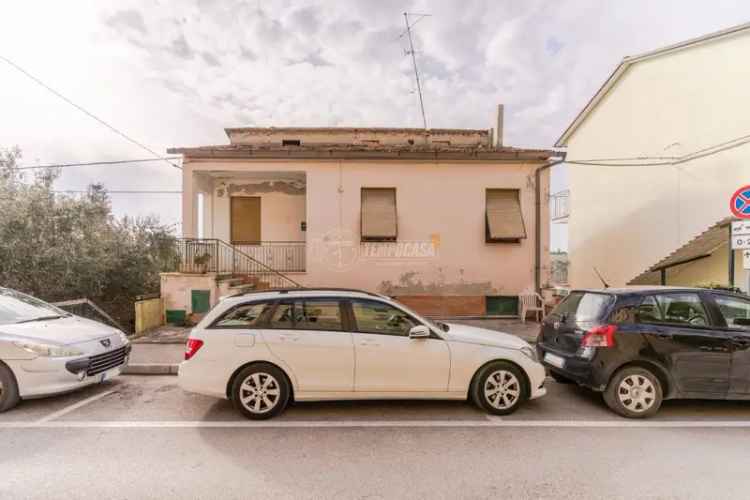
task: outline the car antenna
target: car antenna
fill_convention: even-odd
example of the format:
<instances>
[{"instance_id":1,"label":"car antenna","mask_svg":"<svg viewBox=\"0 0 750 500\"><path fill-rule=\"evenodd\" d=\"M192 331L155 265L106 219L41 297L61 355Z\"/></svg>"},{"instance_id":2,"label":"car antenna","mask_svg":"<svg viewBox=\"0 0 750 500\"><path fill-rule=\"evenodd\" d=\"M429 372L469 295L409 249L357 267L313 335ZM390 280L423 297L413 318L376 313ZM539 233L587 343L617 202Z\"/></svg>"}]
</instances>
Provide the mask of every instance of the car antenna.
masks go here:
<instances>
[{"instance_id":1,"label":"car antenna","mask_svg":"<svg viewBox=\"0 0 750 500\"><path fill-rule=\"evenodd\" d=\"M605 289L610 287L609 286L609 285L604 279L596 267L593 267L594 270L596 274L602 283Z\"/></svg>"}]
</instances>

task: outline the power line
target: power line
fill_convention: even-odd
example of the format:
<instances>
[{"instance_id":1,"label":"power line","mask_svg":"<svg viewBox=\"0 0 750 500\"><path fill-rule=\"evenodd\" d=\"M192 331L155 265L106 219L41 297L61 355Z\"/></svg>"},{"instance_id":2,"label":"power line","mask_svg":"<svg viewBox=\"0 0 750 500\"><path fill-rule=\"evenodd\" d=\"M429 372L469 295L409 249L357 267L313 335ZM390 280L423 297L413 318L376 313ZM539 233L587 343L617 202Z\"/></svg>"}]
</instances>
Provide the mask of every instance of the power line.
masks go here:
<instances>
[{"instance_id":1,"label":"power line","mask_svg":"<svg viewBox=\"0 0 750 500\"><path fill-rule=\"evenodd\" d=\"M182 191L176 190L109 190L105 189L103 192L106 194L182 194ZM91 191L87 190L53 190L52 192L56 193L69 194L87 194Z\"/></svg>"},{"instance_id":2,"label":"power line","mask_svg":"<svg viewBox=\"0 0 750 500\"><path fill-rule=\"evenodd\" d=\"M14 170L43 169L52 168L62 168L84 166L97 166L101 165L103 166L145 162L149 162L181 158L178 156L169 156L171 157L166 157L142 159L121 160L101 161L88 162L72 163L52 164L28 166L20 166L14 167Z\"/></svg>"},{"instance_id":3,"label":"power line","mask_svg":"<svg viewBox=\"0 0 750 500\"><path fill-rule=\"evenodd\" d=\"M612 167L632 167L655 166L673 166L706 157L750 143L750 134L742 136L707 147L679 157L651 157L611 159L608 161L627 161L637 159L645 160L647 163L610 163L599 160L566 160L564 163L578 165ZM671 161L659 161L663 158L672 158Z\"/></svg>"},{"instance_id":4,"label":"power line","mask_svg":"<svg viewBox=\"0 0 750 500\"><path fill-rule=\"evenodd\" d=\"M6 57L0 55L0 58L17 70L50 92L93 119L130 142L147 151L159 159L165 161L174 168L181 169L177 164L165 159L158 153L152 149L129 136L82 107L48 85Z\"/></svg>"}]
</instances>

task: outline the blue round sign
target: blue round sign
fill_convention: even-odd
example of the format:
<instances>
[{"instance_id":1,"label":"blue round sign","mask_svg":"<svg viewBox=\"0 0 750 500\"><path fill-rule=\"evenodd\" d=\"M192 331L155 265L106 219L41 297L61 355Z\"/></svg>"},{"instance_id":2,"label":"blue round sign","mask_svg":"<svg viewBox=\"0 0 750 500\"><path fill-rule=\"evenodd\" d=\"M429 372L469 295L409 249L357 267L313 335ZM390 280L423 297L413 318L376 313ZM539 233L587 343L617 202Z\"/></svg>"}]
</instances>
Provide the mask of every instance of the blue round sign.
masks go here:
<instances>
[{"instance_id":1,"label":"blue round sign","mask_svg":"<svg viewBox=\"0 0 750 500\"><path fill-rule=\"evenodd\" d=\"M733 214L737 217L745 219L750 219L750 184L737 190L731 198L730 201L730 208Z\"/></svg>"}]
</instances>

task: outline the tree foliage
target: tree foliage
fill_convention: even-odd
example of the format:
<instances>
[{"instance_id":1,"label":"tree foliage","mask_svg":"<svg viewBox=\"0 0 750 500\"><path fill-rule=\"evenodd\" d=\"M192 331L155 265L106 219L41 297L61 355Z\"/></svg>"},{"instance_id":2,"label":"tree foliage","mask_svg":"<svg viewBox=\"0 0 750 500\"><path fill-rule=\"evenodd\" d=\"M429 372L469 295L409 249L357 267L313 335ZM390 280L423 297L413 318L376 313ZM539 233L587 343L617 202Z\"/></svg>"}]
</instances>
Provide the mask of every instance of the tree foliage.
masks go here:
<instances>
[{"instance_id":1,"label":"tree foliage","mask_svg":"<svg viewBox=\"0 0 750 500\"><path fill-rule=\"evenodd\" d=\"M16 289L49 301L89 298L100 304L126 327L133 324L133 297L159 291L159 272L170 268L175 258L174 236L156 217L134 218L117 218L112 214L109 196L101 184L92 184L85 195L71 196L53 192L53 185L60 171L43 169L29 175L15 168L21 154L18 149L0 150L0 285Z\"/></svg>"}]
</instances>

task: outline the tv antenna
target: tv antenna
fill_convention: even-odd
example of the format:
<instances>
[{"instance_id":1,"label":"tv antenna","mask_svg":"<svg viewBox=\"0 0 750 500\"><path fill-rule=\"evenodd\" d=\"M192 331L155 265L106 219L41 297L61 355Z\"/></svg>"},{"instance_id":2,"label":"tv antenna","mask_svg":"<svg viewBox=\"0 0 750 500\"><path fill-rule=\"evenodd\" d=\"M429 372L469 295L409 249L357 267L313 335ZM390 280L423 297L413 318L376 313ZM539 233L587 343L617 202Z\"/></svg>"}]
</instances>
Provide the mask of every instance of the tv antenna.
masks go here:
<instances>
[{"instance_id":1,"label":"tv antenna","mask_svg":"<svg viewBox=\"0 0 750 500\"><path fill-rule=\"evenodd\" d=\"M409 48L406 52L407 55L411 55L419 99L421 112L423 121L423 126L426 131L427 127L427 124L420 79L412 37L412 30L415 25L426 17L430 17L430 14L409 13L405 12L403 14L405 19L406 29L399 37L399 39L406 35L408 36L409 44ZM410 15L416 18L414 22L410 23L409 15Z\"/></svg>"}]
</instances>

